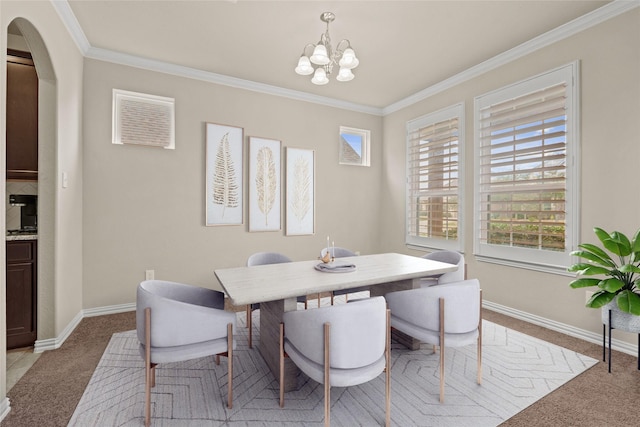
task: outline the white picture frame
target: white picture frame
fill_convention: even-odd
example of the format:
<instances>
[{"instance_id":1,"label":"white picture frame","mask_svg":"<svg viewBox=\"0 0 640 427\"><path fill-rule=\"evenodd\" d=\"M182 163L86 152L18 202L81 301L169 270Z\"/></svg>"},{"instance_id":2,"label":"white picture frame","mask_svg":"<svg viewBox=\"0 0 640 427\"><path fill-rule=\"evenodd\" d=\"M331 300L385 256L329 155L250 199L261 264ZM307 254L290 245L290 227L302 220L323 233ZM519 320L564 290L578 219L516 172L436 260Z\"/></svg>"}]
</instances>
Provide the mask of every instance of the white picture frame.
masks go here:
<instances>
[{"instance_id":1,"label":"white picture frame","mask_svg":"<svg viewBox=\"0 0 640 427\"><path fill-rule=\"evenodd\" d=\"M272 139L250 136L249 141L249 231L252 232L281 230L281 141Z\"/></svg>"},{"instance_id":2,"label":"white picture frame","mask_svg":"<svg viewBox=\"0 0 640 427\"><path fill-rule=\"evenodd\" d=\"M286 149L286 228L285 233L288 236L303 235L313 235L315 231L315 150L288 147Z\"/></svg>"},{"instance_id":3,"label":"white picture frame","mask_svg":"<svg viewBox=\"0 0 640 427\"><path fill-rule=\"evenodd\" d=\"M231 225L242 225L244 221L244 186L243 179L244 151L243 146L244 132L243 128L206 122L206 180L205 208L206 226Z\"/></svg>"}]
</instances>

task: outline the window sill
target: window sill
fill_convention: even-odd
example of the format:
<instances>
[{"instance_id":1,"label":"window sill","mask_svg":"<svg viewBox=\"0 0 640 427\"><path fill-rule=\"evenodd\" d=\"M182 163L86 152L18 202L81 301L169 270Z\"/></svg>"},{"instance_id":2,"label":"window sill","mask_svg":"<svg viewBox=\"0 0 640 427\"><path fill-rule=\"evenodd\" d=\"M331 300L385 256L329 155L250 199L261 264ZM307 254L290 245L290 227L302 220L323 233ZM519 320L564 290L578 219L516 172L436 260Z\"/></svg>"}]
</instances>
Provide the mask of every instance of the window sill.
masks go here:
<instances>
[{"instance_id":1,"label":"window sill","mask_svg":"<svg viewBox=\"0 0 640 427\"><path fill-rule=\"evenodd\" d=\"M525 269L540 272L565 276L572 277L576 277L575 273L568 272L566 267L551 265L528 263L519 261L509 260L478 255L473 255L477 261L512 267Z\"/></svg>"}]
</instances>

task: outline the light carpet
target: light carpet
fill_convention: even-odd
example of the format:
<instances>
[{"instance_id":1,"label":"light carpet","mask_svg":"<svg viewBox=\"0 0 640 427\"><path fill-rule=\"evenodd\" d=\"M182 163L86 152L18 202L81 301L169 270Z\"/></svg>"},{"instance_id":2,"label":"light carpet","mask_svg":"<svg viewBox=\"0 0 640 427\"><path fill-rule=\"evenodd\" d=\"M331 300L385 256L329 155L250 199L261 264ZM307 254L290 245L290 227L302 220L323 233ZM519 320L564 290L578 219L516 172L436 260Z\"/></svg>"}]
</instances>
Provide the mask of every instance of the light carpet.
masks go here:
<instances>
[{"instance_id":1,"label":"light carpet","mask_svg":"<svg viewBox=\"0 0 640 427\"><path fill-rule=\"evenodd\" d=\"M419 351L411 351L396 343L392 343L391 421L395 426L496 426L597 363L594 359L484 320L483 325L483 385L476 385L476 345L447 349L445 403L439 403L439 362L430 345L423 344ZM323 424L323 387L301 374L299 390L285 393L285 408L279 408L278 383L259 354L259 310L254 315L254 348L249 350L243 312L238 313L238 326L236 331L237 349L234 354L234 384L233 410L226 407L227 374L226 357L216 367L213 356L185 362L158 365L156 385L152 392L152 421L154 426L310 426ZM135 330L113 335L70 421L69 426L144 426L144 364L140 357ZM384 425L384 374L372 381L359 386L331 389L331 423L335 426L365 426Z\"/></svg>"}]
</instances>

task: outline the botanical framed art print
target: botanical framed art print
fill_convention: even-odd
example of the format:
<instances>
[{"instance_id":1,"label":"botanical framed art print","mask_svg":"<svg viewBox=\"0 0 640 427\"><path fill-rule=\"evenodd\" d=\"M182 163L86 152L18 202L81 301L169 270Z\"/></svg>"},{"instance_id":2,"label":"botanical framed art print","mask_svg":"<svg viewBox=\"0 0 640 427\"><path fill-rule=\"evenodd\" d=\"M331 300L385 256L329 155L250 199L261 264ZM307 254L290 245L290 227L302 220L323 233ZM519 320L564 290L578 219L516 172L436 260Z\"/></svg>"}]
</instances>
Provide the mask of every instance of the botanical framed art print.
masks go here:
<instances>
[{"instance_id":1,"label":"botanical framed art print","mask_svg":"<svg viewBox=\"0 0 640 427\"><path fill-rule=\"evenodd\" d=\"M221 225L243 225L243 128L211 123L206 123L206 214L206 226Z\"/></svg>"},{"instance_id":2,"label":"botanical framed art print","mask_svg":"<svg viewBox=\"0 0 640 427\"><path fill-rule=\"evenodd\" d=\"M314 234L315 220L315 175L314 150L286 147L286 235L307 235Z\"/></svg>"},{"instance_id":3,"label":"botanical framed art print","mask_svg":"<svg viewBox=\"0 0 640 427\"><path fill-rule=\"evenodd\" d=\"M249 231L276 231L281 229L281 142L277 140L249 136Z\"/></svg>"}]
</instances>

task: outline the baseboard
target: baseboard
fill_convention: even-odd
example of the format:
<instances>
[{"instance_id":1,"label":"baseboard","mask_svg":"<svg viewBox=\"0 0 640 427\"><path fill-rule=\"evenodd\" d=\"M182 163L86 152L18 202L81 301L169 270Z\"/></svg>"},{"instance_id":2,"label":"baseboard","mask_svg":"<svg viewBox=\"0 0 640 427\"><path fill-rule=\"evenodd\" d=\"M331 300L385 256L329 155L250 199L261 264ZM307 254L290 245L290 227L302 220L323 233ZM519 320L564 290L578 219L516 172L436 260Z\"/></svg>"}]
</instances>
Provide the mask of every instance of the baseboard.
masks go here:
<instances>
[{"instance_id":1,"label":"baseboard","mask_svg":"<svg viewBox=\"0 0 640 427\"><path fill-rule=\"evenodd\" d=\"M83 317L91 317L112 314L122 313L124 312L135 311L136 307L136 303L126 303L128 304L123 304L111 306L93 308L83 310Z\"/></svg>"},{"instance_id":2,"label":"baseboard","mask_svg":"<svg viewBox=\"0 0 640 427\"><path fill-rule=\"evenodd\" d=\"M596 333L558 322L505 306L484 300L483 307L490 310L552 330L596 344L602 344L602 334ZM612 349L635 356L639 355L637 346L618 339L612 339Z\"/></svg>"},{"instance_id":3,"label":"baseboard","mask_svg":"<svg viewBox=\"0 0 640 427\"><path fill-rule=\"evenodd\" d=\"M0 403L0 421L4 420L4 419L9 413L11 409L9 397L5 397Z\"/></svg>"},{"instance_id":4,"label":"baseboard","mask_svg":"<svg viewBox=\"0 0 640 427\"><path fill-rule=\"evenodd\" d=\"M48 339L42 340L36 340L34 347L34 353L39 353L48 350L53 350L59 348L75 329L82 319L83 318L82 311L74 317L70 323L66 326L61 335L55 338Z\"/></svg>"},{"instance_id":5,"label":"baseboard","mask_svg":"<svg viewBox=\"0 0 640 427\"><path fill-rule=\"evenodd\" d=\"M53 350L59 348L75 329L83 318L126 312L135 310L135 303L129 303L118 305L101 307L83 310L75 316L59 337L36 341L34 347L34 352L39 353L48 350Z\"/></svg>"}]
</instances>

